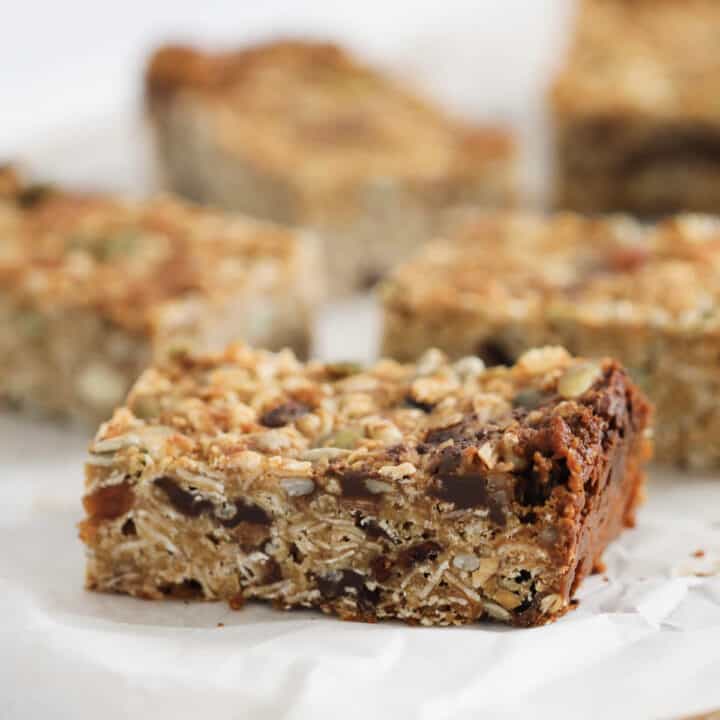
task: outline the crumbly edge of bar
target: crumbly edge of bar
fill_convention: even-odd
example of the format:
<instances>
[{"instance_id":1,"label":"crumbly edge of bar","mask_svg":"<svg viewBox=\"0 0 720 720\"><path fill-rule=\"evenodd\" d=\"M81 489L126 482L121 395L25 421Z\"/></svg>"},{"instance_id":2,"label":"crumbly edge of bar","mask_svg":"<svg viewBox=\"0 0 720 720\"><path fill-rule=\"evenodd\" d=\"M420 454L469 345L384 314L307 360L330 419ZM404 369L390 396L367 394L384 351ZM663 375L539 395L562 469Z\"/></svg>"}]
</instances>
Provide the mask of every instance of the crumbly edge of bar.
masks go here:
<instances>
[{"instance_id":1,"label":"crumbly edge of bar","mask_svg":"<svg viewBox=\"0 0 720 720\"><path fill-rule=\"evenodd\" d=\"M545 499L546 507L523 507L503 515L490 498L503 491L509 475L475 479L480 508L464 507L458 495L406 496L414 474L400 456L379 480L363 481L326 464L319 475L295 479L278 495L277 481L254 487L247 482L238 498L229 496L229 477L165 474L135 458L134 469L121 467L107 475L107 466L89 465L86 505L90 517L83 525L83 538L92 548L88 569L88 586L156 598L189 591L212 598L266 598L284 607L299 605L316 606L352 619L395 617L424 624L449 624L473 621L483 615L522 625L543 623L567 608L572 585L593 566L604 546L630 517L637 495L645 442L641 431L634 442L628 434L619 450L628 452L628 473L608 485L616 488L606 517L591 498L603 498L609 472L624 474L626 458L617 462L617 431L608 432L617 409L638 413L633 420L640 430L647 418L643 400L626 396L626 378L615 366L605 366L613 390L600 388L587 400L600 414L586 407L578 416L568 407L567 423L580 423L568 434L566 421L557 416L548 428L558 453L565 454L570 467ZM441 485L455 482L459 459L452 430L436 460ZM353 487L352 493L317 492L316 483L329 479ZM529 485L522 492L536 493Z\"/></svg>"}]
</instances>

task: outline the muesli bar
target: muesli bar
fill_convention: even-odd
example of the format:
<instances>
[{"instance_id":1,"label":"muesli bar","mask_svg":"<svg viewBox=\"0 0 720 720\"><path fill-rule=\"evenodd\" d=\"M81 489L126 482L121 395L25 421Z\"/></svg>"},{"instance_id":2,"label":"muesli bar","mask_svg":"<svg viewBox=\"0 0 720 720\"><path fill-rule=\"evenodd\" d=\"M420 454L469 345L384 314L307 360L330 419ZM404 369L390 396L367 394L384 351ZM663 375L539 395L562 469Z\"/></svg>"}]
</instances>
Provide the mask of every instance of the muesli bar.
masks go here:
<instances>
[{"instance_id":1,"label":"muesli bar","mask_svg":"<svg viewBox=\"0 0 720 720\"><path fill-rule=\"evenodd\" d=\"M619 364L612 360L590 361L574 358L558 347L526 352L513 367L486 368L475 356L450 363L440 351L430 350L414 365L385 360L365 369L346 363L301 365L289 351L274 354L235 345L221 354L179 357L144 372L121 409L97 432L86 469L85 519L80 530L88 552L87 587L157 600L176 596L226 600L237 607L247 600L268 600L279 608L310 607L348 619L371 621L392 618L425 625L464 624L487 618L519 626L540 625L564 614L581 579L599 565L605 546L632 522L641 493L648 450L648 405Z\"/></svg>"}]
</instances>

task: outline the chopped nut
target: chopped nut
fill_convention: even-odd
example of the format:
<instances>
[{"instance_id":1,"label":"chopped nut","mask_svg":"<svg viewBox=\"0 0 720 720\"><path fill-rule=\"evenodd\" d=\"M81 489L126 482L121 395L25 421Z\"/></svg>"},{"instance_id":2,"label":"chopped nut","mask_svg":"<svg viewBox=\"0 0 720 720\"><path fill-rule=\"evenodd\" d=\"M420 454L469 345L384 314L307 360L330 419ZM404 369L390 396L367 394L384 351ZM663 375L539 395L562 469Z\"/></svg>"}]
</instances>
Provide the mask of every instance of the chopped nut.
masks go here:
<instances>
[{"instance_id":1,"label":"chopped nut","mask_svg":"<svg viewBox=\"0 0 720 720\"><path fill-rule=\"evenodd\" d=\"M367 432L370 437L379 441L386 445L393 445L402 441L403 436L397 426L391 422L383 419L375 420L366 423Z\"/></svg>"},{"instance_id":2,"label":"chopped nut","mask_svg":"<svg viewBox=\"0 0 720 720\"><path fill-rule=\"evenodd\" d=\"M92 452L101 454L106 453L111 453L124 448L139 445L141 442L140 435L133 433L128 433L105 439L96 440L91 447Z\"/></svg>"},{"instance_id":3,"label":"chopped nut","mask_svg":"<svg viewBox=\"0 0 720 720\"><path fill-rule=\"evenodd\" d=\"M286 434L279 430L270 430L257 436L255 442L259 450L269 452L276 452L290 446L291 444L291 440Z\"/></svg>"},{"instance_id":4,"label":"chopped nut","mask_svg":"<svg viewBox=\"0 0 720 720\"><path fill-rule=\"evenodd\" d=\"M485 601L483 604L485 609L489 616L495 619L502 621L508 621L511 616L509 612L500 606L494 603Z\"/></svg>"},{"instance_id":5,"label":"chopped nut","mask_svg":"<svg viewBox=\"0 0 720 720\"><path fill-rule=\"evenodd\" d=\"M522 354L516 364L532 373L541 373L546 372L555 368L559 365L570 360L570 356L564 348L548 346L546 347L529 350Z\"/></svg>"},{"instance_id":6,"label":"chopped nut","mask_svg":"<svg viewBox=\"0 0 720 720\"><path fill-rule=\"evenodd\" d=\"M601 369L599 365L595 363L583 363L569 368L561 377L558 382L558 393L565 398L569 399L577 397L586 392L599 378L601 374Z\"/></svg>"},{"instance_id":7,"label":"chopped nut","mask_svg":"<svg viewBox=\"0 0 720 720\"><path fill-rule=\"evenodd\" d=\"M416 372L418 376L432 375L447 360L446 355L439 350L434 348L431 348L424 353L418 360L416 368Z\"/></svg>"},{"instance_id":8,"label":"chopped nut","mask_svg":"<svg viewBox=\"0 0 720 720\"><path fill-rule=\"evenodd\" d=\"M485 364L482 359L476 356L467 356L460 359L454 363L453 367L455 371L462 380L465 381L472 379L482 374L485 370Z\"/></svg>"},{"instance_id":9,"label":"chopped nut","mask_svg":"<svg viewBox=\"0 0 720 720\"><path fill-rule=\"evenodd\" d=\"M375 405L374 401L370 395L363 393L353 393L344 397L341 402L342 410L351 418L358 418L369 414L375 410Z\"/></svg>"},{"instance_id":10,"label":"chopped nut","mask_svg":"<svg viewBox=\"0 0 720 720\"><path fill-rule=\"evenodd\" d=\"M232 457L232 466L238 468L247 479L254 479L260 475L262 471L262 455L253 451L243 451Z\"/></svg>"},{"instance_id":11,"label":"chopped nut","mask_svg":"<svg viewBox=\"0 0 720 720\"><path fill-rule=\"evenodd\" d=\"M480 560L477 556L470 554L458 554L453 558L452 563L455 567L463 571L472 572L476 570L480 567Z\"/></svg>"},{"instance_id":12,"label":"chopped nut","mask_svg":"<svg viewBox=\"0 0 720 720\"><path fill-rule=\"evenodd\" d=\"M471 579L474 587L482 587L487 581L498 569L499 563L497 558L488 557L486 558L480 558L479 565L477 569L472 574Z\"/></svg>"},{"instance_id":13,"label":"chopped nut","mask_svg":"<svg viewBox=\"0 0 720 720\"><path fill-rule=\"evenodd\" d=\"M497 450L494 444L486 441L477 451L478 456L485 464L489 469L493 468L497 462L498 458Z\"/></svg>"},{"instance_id":14,"label":"chopped nut","mask_svg":"<svg viewBox=\"0 0 720 720\"><path fill-rule=\"evenodd\" d=\"M500 605L509 610L515 609L517 607L521 604L521 599L515 594L505 589L500 588L493 593L493 597Z\"/></svg>"},{"instance_id":15,"label":"chopped nut","mask_svg":"<svg viewBox=\"0 0 720 720\"><path fill-rule=\"evenodd\" d=\"M379 494L387 492L391 492L394 486L389 483L377 480L370 478L364 480L365 487L366 486L368 491L373 494Z\"/></svg>"},{"instance_id":16,"label":"chopped nut","mask_svg":"<svg viewBox=\"0 0 720 720\"><path fill-rule=\"evenodd\" d=\"M417 402L430 405L434 405L444 398L447 394L457 388L457 383L449 379L426 378L422 377L413 382L411 388L411 396Z\"/></svg>"},{"instance_id":17,"label":"chopped nut","mask_svg":"<svg viewBox=\"0 0 720 720\"><path fill-rule=\"evenodd\" d=\"M557 594L550 594L541 599L540 604L540 609L543 614L553 614L559 612L563 606L563 602L561 596Z\"/></svg>"},{"instance_id":18,"label":"chopped nut","mask_svg":"<svg viewBox=\"0 0 720 720\"><path fill-rule=\"evenodd\" d=\"M302 496L310 494L314 491L315 485L313 481L308 478L284 478L280 480L280 484L285 490L289 496L293 497L298 496Z\"/></svg>"}]
</instances>

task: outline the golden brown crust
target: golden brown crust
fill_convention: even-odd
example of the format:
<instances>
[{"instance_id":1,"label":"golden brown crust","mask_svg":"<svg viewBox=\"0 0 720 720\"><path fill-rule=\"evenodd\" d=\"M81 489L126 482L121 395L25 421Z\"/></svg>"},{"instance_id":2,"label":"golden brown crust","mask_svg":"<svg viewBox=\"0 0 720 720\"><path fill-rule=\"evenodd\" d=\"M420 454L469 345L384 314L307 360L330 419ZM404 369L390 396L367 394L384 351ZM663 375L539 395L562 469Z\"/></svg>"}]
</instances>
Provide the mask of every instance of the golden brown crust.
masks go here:
<instances>
[{"instance_id":1,"label":"golden brown crust","mask_svg":"<svg viewBox=\"0 0 720 720\"><path fill-rule=\"evenodd\" d=\"M467 172L468 168L511 157L515 147L508 133L495 128L472 128L453 120L373 70L362 65L336 45L295 41L281 41L234 52L207 53L185 47L171 46L158 50L149 63L146 84L150 106L160 112L167 102L183 102L191 96L213 110L217 135L224 150L252 159L256 166L282 175L297 175L298 181L313 183L330 182L333 188L346 186L365 178L385 175L432 181Z\"/></svg>"},{"instance_id":2,"label":"golden brown crust","mask_svg":"<svg viewBox=\"0 0 720 720\"><path fill-rule=\"evenodd\" d=\"M521 317L528 319L548 316L583 319L596 323L646 324L678 332L720 333L720 223L712 216L682 215L650 227L623 216L595 220L565 212L547 218L529 214L485 213L461 226L451 241L440 240L430 244L418 257L398 269L382 290L387 306L411 308L413 313L447 311L488 313L490 319Z\"/></svg>"},{"instance_id":3,"label":"golden brown crust","mask_svg":"<svg viewBox=\"0 0 720 720\"><path fill-rule=\"evenodd\" d=\"M284 276L295 271L301 240L290 230L237 215L224 215L164 197L141 203L120 200L107 196L78 194L44 186L11 186L12 173L5 173L10 192L0 199L0 231L5 239L0 256L0 284L17 305L32 307L42 312L57 308L95 308L100 315L133 332L148 332L156 314L165 302L191 296L204 299L212 305L256 284L273 283L282 289Z\"/></svg>"},{"instance_id":4,"label":"golden brown crust","mask_svg":"<svg viewBox=\"0 0 720 720\"><path fill-rule=\"evenodd\" d=\"M553 91L554 108L560 117L597 116L633 116L657 118L681 118L717 122L720 112L716 97L720 82L720 46L716 40L720 29L720 5L714 0L583 0L580 6L575 33L566 66L557 78Z\"/></svg>"}]
</instances>

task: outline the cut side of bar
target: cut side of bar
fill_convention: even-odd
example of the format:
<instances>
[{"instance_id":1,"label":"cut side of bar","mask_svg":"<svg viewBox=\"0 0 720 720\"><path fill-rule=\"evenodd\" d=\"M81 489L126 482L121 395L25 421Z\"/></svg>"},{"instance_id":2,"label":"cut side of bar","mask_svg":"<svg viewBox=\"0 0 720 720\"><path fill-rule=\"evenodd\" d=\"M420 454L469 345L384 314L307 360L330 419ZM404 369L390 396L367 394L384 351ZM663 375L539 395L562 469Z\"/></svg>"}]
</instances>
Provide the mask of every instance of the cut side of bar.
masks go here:
<instances>
[{"instance_id":1,"label":"cut side of bar","mask_svg":"<svg viewBox=\"0 0 720 720\"><path fill-rule=\"evenodd\" d=\"M597 566L606 545L632 522L644 480L643 467L649 453L647 403L617 362L575 359L559 348L532 349L512 367L489 368L474 356L450 363L442 353L431 349L413 365L384 360L366 369L347 363L301 365L289 351L276 354L236 345L219 354L179 357L144 372L122 408L97 432L86 469L85 517L80 532L88 550L87 587L152 599L181 596L227 600L235 607L247 600L270 600L278 608L311 607L349 619L370 621L393 618L424 625L464 624L488 618L520 626L540 625L564 614L580 581Z\"/></svg>"}]
</instances>

